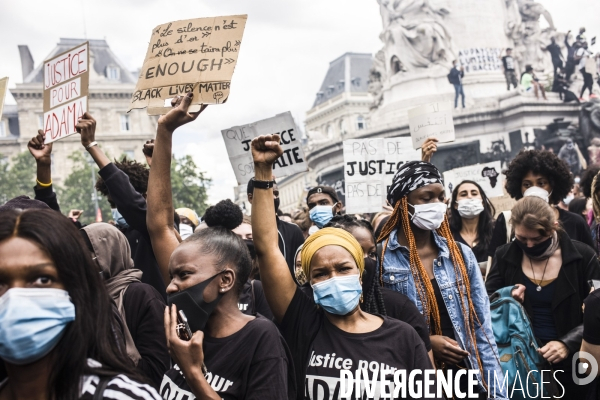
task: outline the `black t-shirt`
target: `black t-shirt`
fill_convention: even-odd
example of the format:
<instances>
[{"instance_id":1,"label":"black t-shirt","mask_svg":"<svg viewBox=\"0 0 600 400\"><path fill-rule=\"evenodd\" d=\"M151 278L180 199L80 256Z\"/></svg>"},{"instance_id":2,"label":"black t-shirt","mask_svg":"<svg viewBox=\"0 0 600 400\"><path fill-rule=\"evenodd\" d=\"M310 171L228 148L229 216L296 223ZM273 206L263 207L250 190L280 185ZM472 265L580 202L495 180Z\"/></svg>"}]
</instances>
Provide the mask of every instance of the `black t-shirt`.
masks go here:
<instances>
[{"instance_id":1,"label":"black t-shirt","mask_svg":"<svg viewBox=\"0 0 600 400\"><path fill-rule=\"evenodd\" d=\"M566 232L570 239L579 241L595 249L594 243L592 238L590 229L583 216L558 208L559 214L559 220L565 232ZM488 251L489 256L494 257L497 248L507 243L507 234L505 217L501 212L496 221L492 237Z\"/></svg>"},{"instance_id":2,"label":"black t-shirt","mask_svg":"<svg viewBox=\"0 0 600 400\"><path fill-rule=\"evenodd\" d=\"M296 370L296 379L298 390L298 399L322 400L339 399L341 370L349 370L354 377L357 369L369 369L369 379L374 379L372 373L379 373L379 369L406 370L408 375L412 369L424 370L432 368L425 346L414 329L406 323L383 316L383 324L373 332L359 334L349 333L341 330L329 322L322 309L316 306L298 287L280 325L280 329L289 346L292 353ZM381 385L377 378L377 391ZM387 377L393 382L393 374Z\"/></svg>"},{"instance_id":3,"label":"black t-shirt","mask_svg":"<svg viewBox=\"0 0 600 400\"><path fill-rule=\"evenodd\" d=\"M476 258L478 263L487 261L488 255L488 250L483 244L479 244L473 247L465 241L458 231L452 230L451 229L454 240L467 246L472 250Z\"/></svg>"},{"instance_id":4,"label":"black t-shirt","mask_svg":"<svg viewBox=\"0 0 600 400\"><path fill-rule=\"evenodd\" d=\"M546 47L546 49L551 55L551 57L554 63L555 62L560 61L561 57L561 51L560 47L556 44L551 44Z\"/></svg>"},{"instance_id":5,"label":"black t-shirt","mask_svg":"<svg viewBox=\"0 0 600 400\"><path fill-rule=\"evenodd\" d=\"M289 351L286 345L274 324L263 317L259 316L237 332L225 338L214 338L205 336L203 345L204 361L208 371L205 377L211 386L223 400L244 399L249 400L270 399L274 400L291 399L296 397L294 371ZM159 392L164 399L196 399L177 365L165 374Z\"/></svg>"},{"instance_id":6,"label":"black t-shirt","mask_svg":"<svg viewBox=\"0 0 600 400\"><path fill-rule=\"evenodd\" d=\"M514 71L515 69L515 61L513 57L511 56L503 56L502 59L503 66L505 71Z\"/></svg>"},{"instance_id":7,"label":"black t-shirt","mask_svg":"<svg viewBox=\"0 0 600 400\"><path fill-rule=\"evenodd\" d=\"M261 281L257 280L247 281L244 285L238 301L238 306L240 310L243 313L247 315L255 315L258 313L268 319L273 321L273 316L265 297Z\"/></svg>"},{"instance_id":8,"label":"black t-shirt","mask_svg":"<svg viewBox=\"0 0 600 400\"><path fill-rule=\"evenodd\" d=\"M588 296L584 301L585 306L584 313L584 320L583 324L584 328L583 335L583 339L588 343L594 345L600 345L600 290L596 290L591 293Z\"/></svg>"}]
</instances>

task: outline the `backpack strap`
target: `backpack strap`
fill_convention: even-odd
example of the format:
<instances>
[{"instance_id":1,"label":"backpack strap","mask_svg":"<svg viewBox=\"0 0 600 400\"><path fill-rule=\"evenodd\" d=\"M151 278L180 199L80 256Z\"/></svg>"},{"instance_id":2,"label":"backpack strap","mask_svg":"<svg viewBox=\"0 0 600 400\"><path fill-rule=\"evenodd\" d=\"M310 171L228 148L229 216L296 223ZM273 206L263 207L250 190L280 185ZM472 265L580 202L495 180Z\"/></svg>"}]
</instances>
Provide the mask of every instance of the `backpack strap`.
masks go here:
<instances>
[{"instance_id":1,"label":"backpack strap","mask_svg":"<svg viewBox=\"0 0 600 400\"><path fill-rule=\"evenodd\" d=\"M104 398L103 395L105 390L109 383L113 378L114 377L101 377L94 393L93 400L101 400Z\"/></svg>"},{"instance_id":2,"label":"backpack strap","mask_svg":"<svg viewBox=\"0 0 600 400\"><path fill-rule=\"evenodd\" d=\"M490 303L501 298L512 298L511 292L516 288L517 288L517 284L513 286L508 286L500 289L493 293L490 297Z\"/></svg>"}]
</instances>

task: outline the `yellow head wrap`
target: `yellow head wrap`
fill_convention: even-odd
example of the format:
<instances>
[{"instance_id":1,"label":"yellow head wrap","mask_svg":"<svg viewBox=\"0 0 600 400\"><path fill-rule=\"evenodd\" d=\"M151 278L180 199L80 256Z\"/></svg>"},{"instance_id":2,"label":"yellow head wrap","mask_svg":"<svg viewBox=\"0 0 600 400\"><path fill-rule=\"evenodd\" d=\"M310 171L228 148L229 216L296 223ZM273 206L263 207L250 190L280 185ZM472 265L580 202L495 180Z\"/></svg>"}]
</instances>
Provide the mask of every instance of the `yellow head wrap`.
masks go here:
<instances>
[{"instance_id":1,"label":"yellow head wrap","mask_svg":"<svg viewBox=\"0 0 600 400\"><path fill-rule=\"evenodd\" d=\"M304 243L301 253L301 259L302 269L308 279L310 279L310 266L312 258L318 250L326 246L333 245L342 247L350 253L354 259L362 276L364 269L364 253L358 241L348 232L342 229L336 228L324 228L309 236Z\"/></svg>"}]
</instances>

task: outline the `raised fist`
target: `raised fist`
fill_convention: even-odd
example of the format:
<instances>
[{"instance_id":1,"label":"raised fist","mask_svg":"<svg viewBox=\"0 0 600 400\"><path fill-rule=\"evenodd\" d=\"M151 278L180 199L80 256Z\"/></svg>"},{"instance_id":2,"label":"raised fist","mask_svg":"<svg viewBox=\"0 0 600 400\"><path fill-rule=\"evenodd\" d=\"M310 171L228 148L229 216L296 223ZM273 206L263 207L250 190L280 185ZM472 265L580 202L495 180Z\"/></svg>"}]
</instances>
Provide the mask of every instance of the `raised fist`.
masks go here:
<instances>
[{"instance_id":1,"label":"raised fist","mask_svg":"<svg viewBox=\"0 0 600 400\"><path fill-rule=\"evenodd\" d=\"M38 134L29 141L27 147L30 152L37 162L47 163L49 164L51 163L52 143L44 144L45 136L42 130L38 130Z\"/></svg>"},{"instance_id":2,"label":"raised fist","mask_svg":"<svg viewBox=\"0 0 600 400\"><path fill-rule=\"evenodd\" d=\"M280 144L280 137L276 134L271 135L262 135L253 139L251 145L252 156L255 164L262 164L270 166L283 154L283 150Z\"/></svg>"},{"instance_id":3,"label":"raised fist","mask_svg":"<svg viewBox=\"0 0 600 400\"><path fill-rule=\"evenodd\" d=\"M156 140L152 139L147 141L146 142L143 147L143 153L146 159L148 165L151 166L153 153L154 149L154 143L155 141Z\"/></svg>"}]
</instances>

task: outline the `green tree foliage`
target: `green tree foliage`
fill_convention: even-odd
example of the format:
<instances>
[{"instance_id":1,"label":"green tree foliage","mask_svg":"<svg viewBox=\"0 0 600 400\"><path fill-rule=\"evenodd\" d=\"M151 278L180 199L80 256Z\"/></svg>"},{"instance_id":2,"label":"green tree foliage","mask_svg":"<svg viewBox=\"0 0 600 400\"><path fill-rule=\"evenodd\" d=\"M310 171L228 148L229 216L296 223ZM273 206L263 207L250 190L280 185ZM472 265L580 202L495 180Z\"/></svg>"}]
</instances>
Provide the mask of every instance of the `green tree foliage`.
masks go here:
<instances>
[{"instance_id":1,"label":"green tree foliage","mask_svg":"<svg viewBox=\"0 0 600 400\"><path fill-rule=\"evenodd\" d=\"M96 218L95 212L94 195L98 195L98 203L101 210L103 221L107 222L113 218L108 201L96 191L93 185L98 176L98 168L94 162L91 167L83 151L75 151L69 157L73 162L72 171L60 187L56 185L54 189L57 193L58 200L63 214L67 215L70 210L75 209L84 211L79 220L84 224L89 224L94 222ZM191 156L188 155L180 158L174 158L171 166L173 201L175 208L186 207L193 209L201 216L208 206L208 199L207 190L211 183L210 179L205 177L204 172L199 171ZM0 204L17 196L25 194L33 198L35 194L33 188L35 186L36 170L35 160L27 150L14 157L11 164L0 164ZM94 169L94 181L92 177L90 167Z\"/></svg>"},{"instance_id":2,"label":"green tree foliage","mask_svg":"<svg viewBox=\"0 0 600 400\"><path fill-rule=\"evenodd\" d=\"M11 163L5 163L0 165L0 205L11 199L20 195L27 195L32 198L34 197L34 192L33 188L36 184L36 166L35 161L28 150L14 156Z\"/></svg>"},{"instance_id":3,"label":"green tree foliage","mask_svg":"<svg viewBox=\"0 0 600 400\"><path fill-rule=\"evenodd\" d=\"M82 151L75 151L69 157L73 162L73 166L72 171L63 184L57 191L58 200L63 214L67 215L70 209L76 209L83 210L83 214L79 219L82 224L90 224L96 221L94 196L98 195L98 202L102 215L102 219L106 222L112 219L111 209L108 201L97 192L93 186L97 177L98 167L94 162L91 167ZM94 169L94 178L92 181L92 176L90 168Z\"/></svg>"},{"instance_id":4,"label":"green tree foliage","mask_svg":"<svg viewBox=\"0 0 600 400\"><path fill-rule=\"evenodd\" d=\"M208 197L207 190L210 186L211 181L210 178L205 177L204 172L200 171L190 155L179 158L173 157L173 161L171 165L171 174L173 198L174 208L186 207L195 210L199 216L202 216L208 206Z\"/></svg>"}]
</instances>

